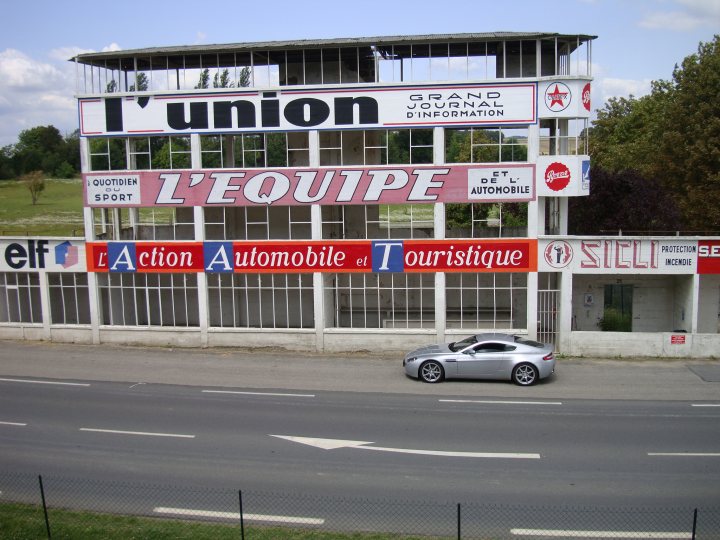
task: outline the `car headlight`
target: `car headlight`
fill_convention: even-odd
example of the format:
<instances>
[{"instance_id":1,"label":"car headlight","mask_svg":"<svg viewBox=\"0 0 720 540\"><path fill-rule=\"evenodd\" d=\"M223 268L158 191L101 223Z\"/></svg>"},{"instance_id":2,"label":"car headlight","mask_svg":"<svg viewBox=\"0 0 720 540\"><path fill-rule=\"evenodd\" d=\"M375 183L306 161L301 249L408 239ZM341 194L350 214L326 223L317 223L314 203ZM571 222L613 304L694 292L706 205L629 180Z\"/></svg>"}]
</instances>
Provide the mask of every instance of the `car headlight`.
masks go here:
<instances>
[{"instance_id":1,"label":"car headlight","mask_svg":"<svg viewBox=\"0 0 720 540\"><path fill-rule=\"evenodd\" d=\"M406 362L409 363L413 362L418 358L416 357L408 357L410 358L406 358Z\"/></svg>"}]
</instances>

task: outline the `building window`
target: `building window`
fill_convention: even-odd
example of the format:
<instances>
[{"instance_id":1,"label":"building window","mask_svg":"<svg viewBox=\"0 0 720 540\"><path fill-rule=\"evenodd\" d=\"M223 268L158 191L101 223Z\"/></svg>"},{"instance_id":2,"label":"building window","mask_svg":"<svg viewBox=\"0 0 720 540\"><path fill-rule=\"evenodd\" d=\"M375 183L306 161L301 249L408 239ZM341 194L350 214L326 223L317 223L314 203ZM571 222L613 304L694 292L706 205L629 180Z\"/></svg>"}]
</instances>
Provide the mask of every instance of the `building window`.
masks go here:
<instances>
[{"instance_id":1,"label":"building window","mask_svg":"<svg viewBox=\"0 0 720 540\"><path fill-rule=\"evenodd\" d=\"M0 273L0 323L42 323L42 314L40 294L39 275L35 273Z\"/></svg>"},{"instance_id":2,"label":"building window","mask_svg":"<svg viewBox=\"0 0 720 540\"><path fill-rule=\"evenodd\" d=\"M379 45L375 47L379 68L379 82L402 82L444 80L480 80L494 79L502 73L503 57L502 42L477 42L473 43L448 43Z\"/></svg>"},{"instance_id":3,"label":"building window","mask_svg":"<svg viewBox=\"0 0 720 540\"><path fill-rule=\"evenodd\" d=\"M293 132L291 133L247 133L235 135L204 135L200 137L201 145L202 167L207 169L220 168L298 167L309 165L309 138L307 132Z\"/></svg>"},{"instance_id":4,"label":"building window","mask_svg":"<svg viewBox=\"0 0 720 540\"><path fill-rule=\"evenodd\" d=\"M129 240L191 240L195 239L194 222L194 209L190 207L143 207L139 208L93 208L93 239L110 241Z\"/></svg>"},{"instance_id":5,"label":"building window","mask_svg":"<svg viewBox=\"0 0 720 540\"><path fill-rule=\"evenodd\" d=\"M114 326L177 327L199 327L197 275L193 274L163 274L108 273L98 275L98 288L101 305L101 324Z\"/></svg>"},{"instance_id":6,"label":"building window","mask_svg":"<svg viewBox=\"0 0 720 540\"><path fill-rule=\"evenodd\" d=\"M93 138L89 140L90 171L125 170L182 169L189 169L191 165L190 136L171 136L169 137L141 137L119 138Z\"/></svg>"},{"instance_id":7,"label":"building window","mask_svg":"<svg viewBox=\"0 0 720 540\"><path fill-rule=\"evenodd\" d=\"M124 170L128 168L127 157L126 138L91 138L89 141L89 153L90 159L89 167L91 171Z\"/></svg>"},{"instance_id":8,"label":"building window","mask_svg":"<svg viewBox=\"0 0 720 540\"><path fill-rule=\"evenodd\" d=\"M326 294L332 295L333 315L328 314L328 326L340 328L434 328L435 324L434 302L435 296L435 274L403 274L397 273L363 274L344 273L325 276L325 288Z\"/></svg>"},{"instance_id":9,"label":"building window","mask_svg":"<svg viewBox=\"0 0 720 540\"><path fill-rule=\"evenodd\" d=\"M312 235L311 226L311 206L259 206L237 207L205 207L205 234L207 240L273 240L296 239L310 239Z\"/></svg>"},{"instance_id":10,"label":"building window","mask_svg":"<svg viewBox=\"0 0 720 540\"><path fill-rule=\"evenodd\" d=\"M288 328L312 328L314 324L314 307L312 274L273 274L208 274L209 325L213 327L290 329Z\"/></svg>"},{"instance_id":11,"label":"building window","mask_svg":"<svg viewBox=\"0 0 720 540\"><path fill-rule=\"evenodd\" d=\"M527 128L492 127L490 128L451 129L446 130L446 143L445 154L447 163L488 163L511 162L527 162Z\"/></svg>"},{"instance_id":12,"label":"building window","mask_svg":"<svg viewBox=\"0 0 720 540\"><path fill-rule=\"evenodd\" d=\"M502 330L527 328L527 274L511 273L447 273L446 278L446 306L447 328Z\"/></svg>"},{"instance_id":13,"label":"building window","mask_svg":"<svg viewBox=\"0 0 720 540\"><path fill-rule=\"evenodd\" d=\"M319 135L320 161L320 166L365 165L418 164L433 164L433 129L405 129L403 130L375 130L321 131Z\"/></svg>"},{"instance_id":14,"label":"building window","mask_svg":"<svg viewBox=\"0 0 720 540\"><path fill-rule=\"evenodd\" d=\"M527 237L527 225L528 203L451 203L446 205L445 211L446 217L446 226L445 235L449 238L482 238L505 237Z\"/></svg>"},{"instance_id":15,"label":"building window","mask_svg":"<svg viewBox=\"0 0 720 540\"><path fill-rule=\"evenodd\" d=\"M137 216L133 226L135 233L133 239L138 240L194 240L194 211L192 207L163 208L157 207L145 207L131 210L131 212L137 211Z\"/></svg>"},{"instance_id":16,"label":"building window","mask_svg":"<svg viewBox=\"0 0 720 540\"><path fill-rule=\"evenodd\" d=\"M540 120L540 155L586 155L589 153L588 140L588 119L548 119Z\"/></svg>"},{"instance_id":17,"label":"building window","mask_svg":"<svg viewBox=\"0 0 720 540\"><path fill-rule=\"evenodd\" d=\"M434 205L423 204L415 205L409 204L385 205L368 206L360 205L334 206L321 206L323 238L332 239L393 239L434 238Z\"/></svg>"},{"instance_id":18,"label":"building window","mask_svg":"<svg viewBox=\"0 0 720 540\"><path fill-rule=\"evenodd\" d=\"M90 309L87 273L48 273L48 279L50 300L51 324L67 325L78 324L90 324Z\"/></svg>"}]
</instances>

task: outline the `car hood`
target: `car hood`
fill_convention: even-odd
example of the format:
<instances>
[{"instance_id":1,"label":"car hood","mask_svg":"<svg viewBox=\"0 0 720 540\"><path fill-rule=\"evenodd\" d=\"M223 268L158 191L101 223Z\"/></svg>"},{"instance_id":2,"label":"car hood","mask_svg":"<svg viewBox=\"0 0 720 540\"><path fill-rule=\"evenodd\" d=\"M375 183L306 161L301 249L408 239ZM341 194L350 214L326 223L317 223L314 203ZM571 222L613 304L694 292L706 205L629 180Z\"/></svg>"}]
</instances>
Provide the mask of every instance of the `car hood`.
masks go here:
<instances>
[{"instance_id":1,"label":"car hood","mask_svg":"<svg viewBox=\"0 0 720 540\"><path fill-rule=\"evenodd\" d=\"M413 357L451 352L448 344L443 344L439 345L435 344L421 347L410 352L406 356L406 358Z\"/></svg>"}]
</instances>

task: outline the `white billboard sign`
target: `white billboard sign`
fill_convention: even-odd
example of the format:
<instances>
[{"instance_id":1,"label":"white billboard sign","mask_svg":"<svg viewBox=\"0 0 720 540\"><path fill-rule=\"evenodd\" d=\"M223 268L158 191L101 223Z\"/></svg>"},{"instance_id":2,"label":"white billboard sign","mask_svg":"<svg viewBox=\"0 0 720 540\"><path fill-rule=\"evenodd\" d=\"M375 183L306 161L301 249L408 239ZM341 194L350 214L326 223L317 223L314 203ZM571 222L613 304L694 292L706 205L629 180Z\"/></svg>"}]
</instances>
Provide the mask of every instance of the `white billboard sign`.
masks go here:
<instances>
[{"instance_id":1,"label":"white billboard sign","mask_svg":"<svg viewBox=\"0 0 720 540\"><path fill-rule=\"evenodd\" d=\"M52 239L19 238L0 240L0 271L6 272L19 271L26 272L41 271L64 272L85 272L87 269L84 240L71 239L65 240Z\"/></svg>"},{"instance_id":2,"label":"white billboard sign","mask_svg":"<svg viewBox=\"0 0 720 540\"><path fill-rule=\"evenodd\" d=\"M399 85L382 86L360 85L344 87L285 87L271 90L239 89L153 95L111 95L101 98L78 98L81 136L184 134L191 133L281 131L375 128L393 128L488 125L529 125L537 122L537 82L523 83Z\"/></svg>"},{"instance_id":3,"label":"white billboard sign","mask_svg":"<svg viewBox=\"0 0 720 540\"><path fill-rule=\"evenodd\" d=\"M696 274L698 247L697 241L622 237L603 237L601 238L578 238L553 240L545 239L539 240L539 271L546 272L569 270L574 273L597 274Z\"/></svg>"}]
</instances>

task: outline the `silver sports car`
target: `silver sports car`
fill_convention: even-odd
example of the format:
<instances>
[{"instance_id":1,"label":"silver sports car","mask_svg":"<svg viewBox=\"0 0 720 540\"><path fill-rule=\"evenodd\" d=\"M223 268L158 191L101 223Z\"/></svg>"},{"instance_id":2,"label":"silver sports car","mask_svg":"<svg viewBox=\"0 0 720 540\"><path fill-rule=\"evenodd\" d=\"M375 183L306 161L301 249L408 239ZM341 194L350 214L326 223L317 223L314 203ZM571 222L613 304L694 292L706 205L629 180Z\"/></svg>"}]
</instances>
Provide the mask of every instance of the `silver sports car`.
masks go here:
<instances>
[{"instance_id":1,"label":"silver sports car","mask_svg":"<svg viewBox=\"0 0 720 540\"><path fill-rule=\"evenodd\" d=\"M429 383L436 383L446 379L458 378L481 379L509 379L520 386L529 386L554 373L555 361L552 345L541 343L513 335L493 333L488 333L470 336L460 341L441 345L431 345L419 348L407 354L402 362L407 375Z\"/></svg>"}]
</instances>

